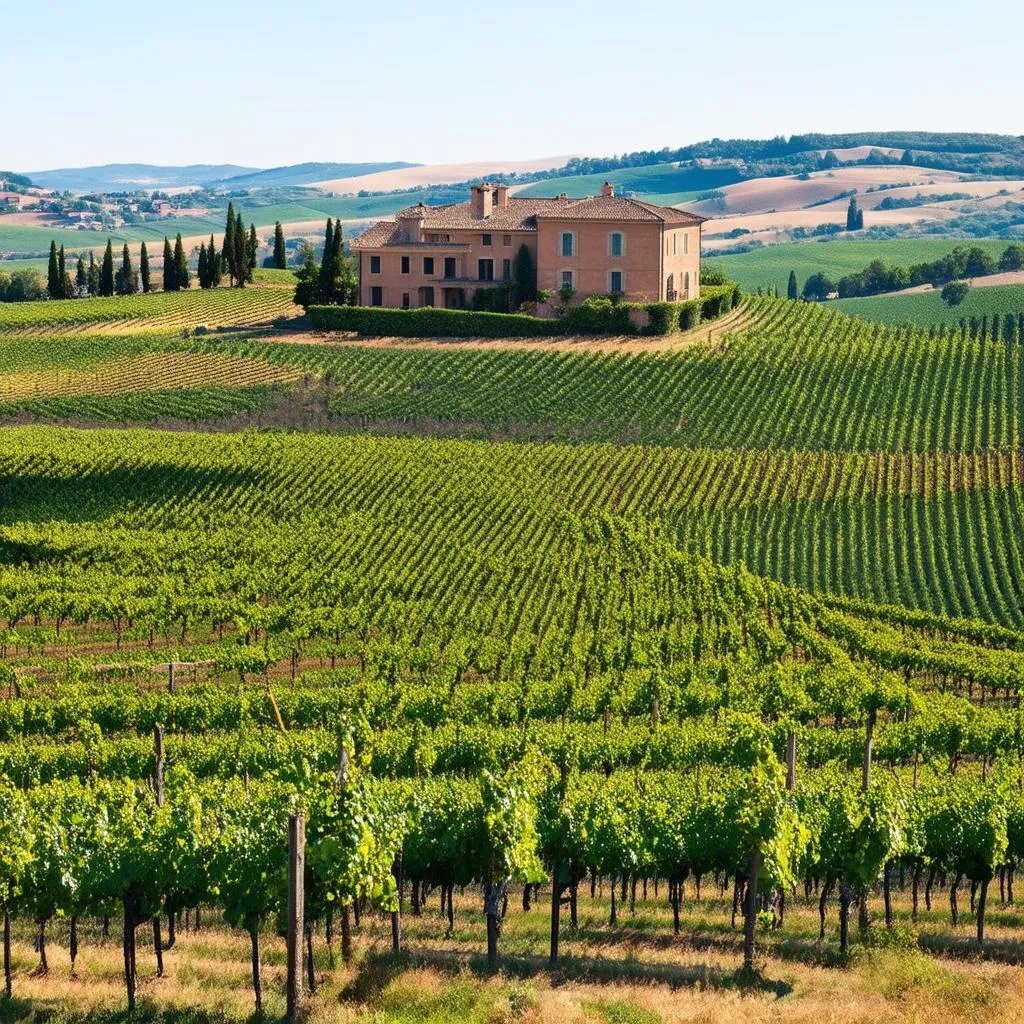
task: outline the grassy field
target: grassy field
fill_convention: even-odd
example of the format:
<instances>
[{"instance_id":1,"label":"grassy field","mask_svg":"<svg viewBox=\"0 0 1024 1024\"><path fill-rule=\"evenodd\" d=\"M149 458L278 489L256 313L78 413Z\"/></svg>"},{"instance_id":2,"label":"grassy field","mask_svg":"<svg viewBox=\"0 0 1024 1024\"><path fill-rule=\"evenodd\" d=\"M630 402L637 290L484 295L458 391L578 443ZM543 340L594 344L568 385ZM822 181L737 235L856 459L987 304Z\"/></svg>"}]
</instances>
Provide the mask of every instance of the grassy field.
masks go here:
<instances>
[{"instance_id":1,"label":"grassy field","mask_svg":"<svg viewBox=\"0 0 1024 1024\"><path fill-rule=\"evenodd\" d=\"M672 163L630 168L624 168L591 174L548 179L531 184L516 193L522 196L550 196L565 192L571 197L576 197L599 194L602 183L608 180L621 189L637 193L642 198L655 202L654 196L661 196L663 201L666 196L680 194L693 195L739 181L741 176L735 168L682 168Z\"/></svg>"},{"instance_id":2,"label":"grassy field","mask_svg":"<svg viewBox=\"0 0 1024 1024\"><path fill-rule=\"evenodd\" d=\"M0 216L0 251L9 257L13 254L40 254L48 251L51 239L59 246L63 245L67 253L86 254L92 249L100 258L108 237L116 247L126 242L162 242L166 235L172 239L178 231L185 237L213 233L223 233L224 225L222 216L171 219L124 227L106 232L82 231L61 227L7 225Z\"/></svg>"},{"instance_id":3,"label":"grassy field","mask_svg":"<svg viewBox=\"0 0 1024 1024\"><path fill-rule=\"evenodd\" d=\"M730 279L738 281L748 292L760 287L778 287L781 295L785 293L790 271L795 270L801 287L808 276L820 270L836 280L843 275L864 269L872 261L879 260L896 265L908 265L935 260L947 254L957 245L978 245L997 258L1009 243L1005 240L991 239L987 240L936 238L912 238L885 240L851 240L791 243L763 247L741 255L706 258L706 266L722 270ZM714 230L713 221L706 229Z\"/></svg>"},{"instance_id":4,"label":"grassy field","mask_svg":"<svg viewBox=\"0 0 1024 1024\"><path fill-rule=\"evenodd\" d=\"M926 328L941 323L956 323L961 319L995 314L1017 314L1024 311L1024 285L1000 285L988 287L973 287L960 305L951 307L942 301L940 290L917 293L838 300L834 304L847 313L877 322L895 324L912 323Z\"/></svg>"},{"instance_id":5,"label":"grassy field","mask_svg":"<svg viewBox=\"0 0 1024 1024\"><path fill-rule=\"evenodd\" d=\"M908 900L897 898L898 929L894 940L875 930L844 970L834 967L834 937L818 942L816 900L787 907L785 932L762 935L761 982L746 984L735 970L742 934L729 926L729 907L707 879L700 902L690 892L681 912L682 936L673 939L670 907L664 899L638 900L633 912L624 907L618 925L608 925L608 898L581 898L579 929L563 937L564 963L554 971L546 966L547 895L524 913L514 892L501 934L508 954L502 971L490 974L483 960L484 924L477 895L455 896L455 932L448 938L434 899L419 918L406 914L402 923L409 952L395 959L388 952L388 923L375 914L367 915L355 935L356 959L350 967L339 961L337 938L330 949L318 933L314 947L318 991L306 1007L309 1024L620 1024L732 1024L740 1020L754 1024L862 1024L868 1020L912 1024L927 1020L1006 1024L1019 1020L1019 909L995 907L992 912L993 948L985 960L967 951L967 928L952 929L946 908L921 913L919 941L910 934ZM207 911L200 931L181 929L175 948L165 954L165 977L156 978L150 951L140 943L141 1018L173 1024L225 1024L250 1018L252 997L248 987L248 944L244 933L230 930ZM78 963L72 975L67 950L67 923L61 920L51 934L49 975L35 975L31 935L19 930L14 946L16 999L2 1009L5 1022L47 1020L99 1024L124 1020L119 933L103 939L97 927L82 927ZM284 1014L284 942L269 929L264 937L266 1014L271 1019Z\"/></svg>"}]
</instances>

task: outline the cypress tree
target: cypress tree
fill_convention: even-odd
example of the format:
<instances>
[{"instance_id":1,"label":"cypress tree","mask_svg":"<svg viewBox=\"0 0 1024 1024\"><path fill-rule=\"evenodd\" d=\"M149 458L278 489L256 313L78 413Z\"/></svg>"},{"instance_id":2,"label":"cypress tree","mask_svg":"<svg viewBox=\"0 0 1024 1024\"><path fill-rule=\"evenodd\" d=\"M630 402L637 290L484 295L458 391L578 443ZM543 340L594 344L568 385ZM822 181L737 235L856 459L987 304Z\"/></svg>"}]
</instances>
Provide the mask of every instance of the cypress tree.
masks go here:
<instances>
[{"instance_id":1,"label":"cypress tree","mask_svg":"<svg viewBox=\"0 0 1024 1024\"><path fill-rule=\"evenodd\" d=\"M523 243L518 250L513 261L513 277L515 284L515 293L514 304L516 309L524 302L533 302L536 298L536 286L531 255L527 246Z\"/></svg>"},{"instance_id":2,"label":"cypress tree","mask_svg":"<svg viewBox=\"0 0 1024 1024\"><path fill-rule=\"evenodd\" d=\"M273 258L275 268L285 270L287 266L287 258L285 246L285 240L282 225L280 221L275 223L275 232Z\"/></svg>"},{"instance_id":3,"label":"cypress tree","mask_svg":"<svg viewBox=\"0 0 1024 1024\"><path fill-rule=\"evenodd\" d=\"M87 276L84 262L80 255L77 262L76 275L76 287L79 293L87 289Z\"/></svg>"},{"instance_id":4,"label":"cypress tree","mask_svg":"<svg viewBox=\"0 0 1024 1024\"><path fill-rule=\"evenodd\" d=\"M69 276L66 270L66 262L64 246L62 245L58 252L58 271L60 283L61 298L68 298L72 297L72 290Z\"/></svg>"},{"instance_id":5,"label":"cypress tree","mask_svg":"<svg viewBox=\"0 0 1024 1024\"><path fill-rule=\"evenodd\" d=\"M223 271L223 255L217 253L213 234L211 234L207 248L208 268L210 287L216 287L220 285Z\"/></svg>"},{"instance_id":6,"label":"cypress tree","mask_svg":"<svg viewBox=\"0 0 1024 1024\"><path fill-rule=\"evenodd\" d=\"M797 278L794 270L791 270L789 275L787 289L787 295L790 300L794 300L798 299L799 295Z\"/></svg>"},{"instance_id":7,"label":"cypress tree","mask_svg":"<svg viewBox=\"0 0 1024 1024\"><path fill-rule=\"evenodd\" d=\"M140 272L142 291L148 294L151 290L150 271L148 253L145 242L142 242L140 253Z\"/></svg>"},{"instance_id":8,"label":"cypress tree","mask_svg":"<svg viewBox=\"0 0 1024 1024\"><path fill-rule=\"evenodd\" d=\"M163 291L177 291L179 287L177 280L177 268L170 244L169 239L165 235L163 258Z\"/></svg>"},{"instance_id":9,"label":"cypress tree","mask_svg":"<svg viewBox=\"0 0 1024 1024\"><path fill-rule=\"evenodd\" d=\"M247 268L251 271L255 269L257 264L258 240L254 224L250 223L250 227L247 244ZM251 281L252 274L246 275Z\"/></svg>"},{"instance_id":10,"label":"cypress tree","mask_svg":"<svg viewBox=\"0 0 1024 1024\"><path fill-rule=\"evenodd\" d=\"M333 271L336 276L340 276L343 269L344 252L343 243L343 231L340 219L335 222L335 231L331 255L333 266Z\"/></svg>"},{"instance_id":11,"label":"cypress tree","mask_svg":"<svg viewBox=\"0 0 1024 1024\"><path fill-rule=\"evenodd\" d=\"M235 229L235 216L233 204L229 201L222 251L222 256L227 266L230 284L234 285L237 275L237 269L235 261L235 243L234 239Z\"/></svg>"},{"instance_id":12,"label":"cypress tree","mask_svg":"<svg viewBox=\"0 0 1024 1024\"><path fill-rule=\"evenodd\" d=\"M117 274L116 281L116 289L118 294L125 295L134 294L137 290L137 285L133 268L131 262L130 255L127 243L123 245L122 264Z\"/></svg>"},{"instance_id":13,"label":"cypress tree","mask_svg":"<svg viewBox=\"0 0 1024 1024\"><path fill-rule=\"evenodd\" d=\"M100 284L100 273L94 257L94 253L90 249L90 256L89 265L87 271L87 286L88 292L91 296L95 296L99 294Z\"/></svg>"},{"instance_id":14,"label":"cypress tree","mask_svg":"<svg viewBox=\"0 0 1024 1024\"><path fill-rule=\"evenodd\" d=\"M335 232L332 253L332 267L334 291L334 301L340 303L355 302L356 284L351 274L346 273L346 265L344 257L344 249L343 228L339 218L335 223Z\"/></svg>"},{"instance_id":15,"label":"cypress tree","mask_svg":"<svg viewBox=\"0 0 1024 1024\"><path fill-rule=\"evenodd\" d=\"M235 283L242 288L250 277L247 258L247 239L241 214L237 212L232 238L232 243Z\"/></svg>"},{"instance_id":16,"label":"cypress tree","mask_svg":"<svg viewBox=\"0 0 1024 1024\"><path fill-rule=\"evenodd\" d=\"M100 277L100 295L106 297L113 296L115 289L115 279L113 262L112 245L109 238L103 259Z\"/></svg>"},{"instance_id":17,"label":"cypress tree","mask_svg":"<svg viewBox=\"0 0 1024 1024\"><path fill-rule=\"evenodd\" d=\"M197 272L198 282L201 289L206 289L210 287L210 281L208 259L207 249L205 243L201 243L197 266Z\"/></svg>"},{"instance_id":18,"label":"cypress tree","mask_svg":"<svg viewBox=\"0 0 1024 1024\"><path fill-rule=\"evenodd\" d=\"M51 239L47 276L47 289L50 299L57 299L63 298L62 291L62 276L59 269L57 250L55 242Z\"/></svg>"},{"instance_id":19,"label":"cypress tree","mask_svg":"<svg viewBox=\"0 0 1024 1024\"><path fill-rule=\"evenodd\" d=\"M846 227L846 231L855 231L858 227L858 206L855 194L850 199L847 212Z\"/></svg>"},{"instance_id":20,"label":"cypress tree","mask_svg":"<svg viewBox=\"0 0 1024 1024\"><path fill-rule=\"evenodd\" d=\"M864 227L864 213L863 209L858 209L857 214L856 222L856 226L857 230L862 230Z\"/></svg>"},{"instance_id":21,"label":"cypress tree","mask_svg":"<svg viewBox=\"0 0 1024 1024\"><path fill-rule=\"evenodd\" d=\"M188 289L190 282L190 274L183 246L182 237L179 231L176 237L176 241L174 251L174 261L176 265L176 275L179 289Z\"/></svg>"},{"instance_id":22,"label":"cypress tree","mask_svg":"<svg viewBox=\"0 0 1024 1024\"><path fill-rule=\"evenodd\" d=\"M319 274L318 284L319 300L325 302L330 302L333 290L333 274L332 259L334 248L334 229L332 219L328 217L326 227L324 249Z\"/></svg>"}]
</instances>

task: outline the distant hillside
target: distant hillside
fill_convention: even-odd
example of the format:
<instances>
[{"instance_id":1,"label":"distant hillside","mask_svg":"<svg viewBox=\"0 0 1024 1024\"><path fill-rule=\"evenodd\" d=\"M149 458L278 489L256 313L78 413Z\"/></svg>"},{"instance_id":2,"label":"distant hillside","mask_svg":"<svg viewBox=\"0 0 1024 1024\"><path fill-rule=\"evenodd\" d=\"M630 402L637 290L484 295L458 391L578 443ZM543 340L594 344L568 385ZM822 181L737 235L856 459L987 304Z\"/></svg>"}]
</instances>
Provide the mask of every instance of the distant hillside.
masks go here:
<instances>
[{"instance_id":1,"label":"distant hillside","mask_svg":"<svg viewBox=\"0 0 1024 1024\"><path fill-rule=\"evenodd\" d=\"M330 179L358 177L380 172L422 166L418 164L398 161L392 162L348 163L312 162L255 171L219 180L218 185L230 188L257 188L279 186L312 184Z\"/></svg>"},{"instance_id":2,"label":"distant hillside","mask_svg":"<svg viewBox=\"0 0 1024 1024\"><path fill-rule=\"evenodd\" d=\"M136 163L128 163L76 168L67 168L28 172L35 186L63 191L80 192L111 192L138 189L155 189L207 184L214 181L250 173L259 169L236 165L207 165L167 166Z\"/></svg>"},{"instance_id":3,"label":"distant hillside","mask_svg":"<svg viewBox=\"0 0 1024 1024\"><path fill-rule=\"evenodd\" d=\"M0 170L0 185L8 188L12 187L27 188L33 184L30 178L24 175L15 174L14 172Z\"/></svg>"},{"instance_id":4,"label":"distant hillside","mask_svg":"<svg viewBox=\"0 0 1024 1024\"><path fill-rule=\"evenodd\" d=\"M385 171L419 166L408 162L380 162L358 163L313 162L265 169L228 164L212 165L165 166L135 163L46 170L29 173L33 184L44 188L81 193L170 188L194 185L214 185L239 189L304 185L330 178L348 178Z\"/></svg>"},{"instance_id":5,"label":"distant hillside","mask_svg":"<svg viewBox=\"0 0 1024 1024\"><path fill-rule=\"evenodd\" d=\"M634 167L615 169L593 173L547 178L518 190L516 194L522 196L552 196L565 191L571 198L597 194L605 180L610 181L620 192L641 195L649 201L673 203L686 201L710 190L715 190L741 180L744 176L736 166L707 167L665 163Z\"/></svg>"}]
</instances>

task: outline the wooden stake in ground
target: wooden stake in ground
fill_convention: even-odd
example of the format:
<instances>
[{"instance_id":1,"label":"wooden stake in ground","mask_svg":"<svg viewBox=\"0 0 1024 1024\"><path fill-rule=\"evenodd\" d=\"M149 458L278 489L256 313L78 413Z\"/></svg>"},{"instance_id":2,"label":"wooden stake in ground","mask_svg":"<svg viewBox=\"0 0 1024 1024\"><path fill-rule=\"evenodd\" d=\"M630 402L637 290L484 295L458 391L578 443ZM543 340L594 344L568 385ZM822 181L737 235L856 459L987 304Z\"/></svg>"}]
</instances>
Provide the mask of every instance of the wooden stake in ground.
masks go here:
<instances>
[{"instance_id":1,"label":"wooden stake in ground","mask_svg":"<svg viewBox=\"0 0 1024 1024\"><path fill-rule=\"evenodd\" d=\"M557 963L559 952L560 922L560 912L562 900L562 884L559 864L555 862L552 868L552 882L550 928L550 944L549 963L553 966Z\"/></svg>"},{"instance_id":2,"label":"wooden stake in ground","mask_svg":"<svg viewBox=\"0 0 1024 1024\"><path fill-rule=\"evenodd\" d=\"M757 902L758 876L760 852L759 843L756 843L750 857L748 872L747 893L744 935L744 971L751 972L754 968L755 940L758 907Z\"/></svg>"},{"instance_id":3,"label":"wooden stake in ground","mask_svg":"<svg viewBox=\"0 0 1024 1024\"><path fill-rule=\"evenodd\" d=\"M11 918L9 912L5 909L3 916L3 944L4 966L5 994L9 1000L12 996L12 973L11 950Z\"/></svg>"},{"instance_id":4,"label":"wooden stake in ground","mask_svg":"<svg viewBox=\"0 0 1024 1024\"><path fill-rule=\"evenodd\" d=\"M305 822L302 814L289 815L287 938L287 987L286 991L287 1019L292 1022L300 1020L303 991L304 892Z\"/></svg>"},{"instance_id":5,"label":"wooden stake in ground","mask_svg":"<svg viewBox=\"0 0 1024 1024\"><path fill-rule=\"evenodd\" d=\"M402 854L400 850L396 855L392 867L392 871L399 893L399 908L391 913L392 952L397 955L401 950L401 901L402 871ZM449 908L451 905L449 894Z\"/></svg>"},{"instance_id":6,"label":"wooden stake in ground","mask_svg":"<svg viewBox=\"0 0 1024 1024\"><path fill-rule=\"evenodd\" d=\"M158 724L154 726L154 775L157 806L163 807L165 801L164 780L164 730L162 725ZM153 941L157 967L157 977L163 977L164 973L160 910L152 919Z\"/></svg>"},{"instance_id":7,"label":"wooden stake in ground","mask_svg":"<svg viewBox=\"0 0 1024 1024\"><path fill-rule=\"evenodd\" d=\"M351 906L347 903L343 903L339 909L341 937L341 952L343 962L347 964L352 958L351 919ZM349 756L346 744L347 737L340 733L338 741L338 766L336 774L336 782L339 794L344 794L348 783L348 772Z\"/></svg>"}]
</instances>

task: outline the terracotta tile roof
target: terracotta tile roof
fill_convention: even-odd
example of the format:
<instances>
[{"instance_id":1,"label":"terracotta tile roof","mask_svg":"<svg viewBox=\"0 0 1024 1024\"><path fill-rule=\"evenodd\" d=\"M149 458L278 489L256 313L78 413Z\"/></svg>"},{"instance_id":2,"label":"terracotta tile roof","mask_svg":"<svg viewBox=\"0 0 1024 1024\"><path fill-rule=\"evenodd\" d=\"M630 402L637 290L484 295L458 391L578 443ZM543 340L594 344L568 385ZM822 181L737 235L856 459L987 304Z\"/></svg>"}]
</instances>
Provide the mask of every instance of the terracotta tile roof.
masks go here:
<instances>
[{"instance_id":1,"label":"terracotta tile roof","mask_svg":"<svg viewBox=\"0 0 1024 1024\"><path fill-rule=\"evenodd\" d=\"M658 221L681 224L700 224L706 219L674 207L661 207L631 198L611 196L595 196L565 202L563 208L540 212L539 217L551 219L580 219L643 221Z\"/></svg>"},{"instance_id":2,"label":"terracotta tile roof","mask_svg":"<svg viewBox=\"0 0 1024 1024\"><path fill-rule=\"evenodd\" d=\"M414 220L425 232L464 229L494 232L536 230L538 219L641 221L658 221L674 224L697 225L706 219L674 207L661 207L630 198L610 196L596 196L579 199L519 197L510 196L505 207L494 206L490 215L485 218L475 216L471 201L432 207L421 204L399 211L395 220L378 222L351 242L354 248L410 245L408 231L401 226L402 218Z\"/></svg>"}]
</instances>

